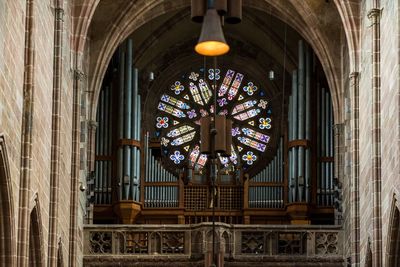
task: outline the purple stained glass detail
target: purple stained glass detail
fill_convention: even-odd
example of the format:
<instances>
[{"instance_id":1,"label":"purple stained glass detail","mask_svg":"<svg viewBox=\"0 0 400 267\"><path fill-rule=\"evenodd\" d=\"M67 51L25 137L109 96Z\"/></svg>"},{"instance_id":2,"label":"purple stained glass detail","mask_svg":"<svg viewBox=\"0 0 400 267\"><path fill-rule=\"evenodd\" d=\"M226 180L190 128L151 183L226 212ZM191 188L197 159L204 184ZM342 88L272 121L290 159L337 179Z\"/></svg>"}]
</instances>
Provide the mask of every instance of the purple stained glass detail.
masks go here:
<instances>
[{"instance_id":1,"label":"purple stained glass detail","mask_svg":"<svg viewBox=\"0 0 400 267\"><path fill-rule=\"evenodd\" d=\"M230 70L228 70L223 81L223 82L220 87L218 92L218 96L221 97L225 95L225 94L228 90L232 80L235 73L234 71Z\"/></svg>"},{"instance_id":2,"label":"purple stained glass detail","mask_svg":"<svg viewBox=\"0 0 400 267\"><path fill-rule=\"evenodd\" d=\"M193 118L197 117L197 114L193 108L192 110L188 111L187 112L189 119L193 119Z\"/></svg>"},{"instance_id":3,"label":"purple stained glass detail","mask_svg":"<svg viewBox=\"0 0 400 267\"><path fill-rule=\"evenodd\" d=\"M246 120L250 118L252 118L258 115L261 111L260 109L253 109L249 110L245 112L239 114L233 117L236 119L242 121Z\"/></svg>"},{"instance_id":4,"label":"purple stained glass detail","mask_svg":"<svg viewBox=\"0 0 400 267\"><path fill-rule=\"evenodd\" d=\"M225 105L227 105L227 101L226 98L221 98L223 99L218 99L217 101L219 106L222 107Z\"/></svg>"},{"instance_id":5,"label":"purple stained glass detail","mask_svg":"<svg viewBox=\"0 0 400 267\"><path fill-rule=\"evenodd\" d=\"M243 144L258 150L259 151L264 152L266 148L266 145L258 142L246 137L238 137L238 140Z\"/></svg>"},{"instance_id":6,"label":"purple stained glass detail","mask_svg":"<svg viewBox=\"0 0 400 267\"><path fill-rule=\"evenodd\" d=\"M236 127L232 128L231 133L232 131L232 136L240 135L240 132L239 127Z\"/></svg>"},{"instance_id":7,"label":"purple stained glass detail","mask_svg":"<svg viewBox=\"0 0 400 267\"><path fill-rule=\"evenodd\" d=\"M244 75L240 73L237 73L233 82L228 92L228 100L233 100L235 97L239 89L241 83L243 79Z\"/></svg>"},{"instance_id":8,"label":"purple stained glass detail","mask_svg":"<svg viewBox=\"0 0 400 267\"><path fill-rule=\"evenodd\" d=\"M234 115L245 110L246 110L255 106L257 102L256 100L250 100L248 101L247 101L241 104L236 105L233 110L232 113L232 115Z\"/></svg>"},{"instance_id":9,"label":"purple stained glass detail","mask_svg":"<svg viewBox=\"0 0 400 267\"><path fill-rule=\"evenodd\" d=\"M262 142L267 143L269 142L270 138L269 136L258 132L252 129L248 128L244 128L243 127L242 132L249 137L256 139Z\"/></svg>"}]
</instances>

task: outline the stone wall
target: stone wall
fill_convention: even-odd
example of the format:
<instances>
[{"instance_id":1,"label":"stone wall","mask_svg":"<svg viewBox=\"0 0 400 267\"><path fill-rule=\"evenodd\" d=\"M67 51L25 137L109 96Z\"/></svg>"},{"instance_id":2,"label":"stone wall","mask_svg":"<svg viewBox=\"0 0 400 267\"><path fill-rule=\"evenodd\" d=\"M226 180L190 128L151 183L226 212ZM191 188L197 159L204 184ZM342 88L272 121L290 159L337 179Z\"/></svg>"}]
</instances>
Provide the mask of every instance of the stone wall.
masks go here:
<instances>
[{"instance_id":1,"label":"stone wall","mask_svg":"<svg viewBox=\"0 0 400 267\"><path fill-rule=\"evenodd\" d=\"M32 162L30 174L29 207L28 214L38 202L40 207L42 250L43 262L47 262L49 229L50 181L51 148L52 136L53 75L54 35L55 10L52 1L33 0L33 21L34 69L33 73L34 81L32 135ZM0 132L4 134L8 153L12 183L13 202L15 221L15 231L18 232L18 211L20 195L21 133L23 105L24 77L25 27L26 1L21 0L13 1L0 1ZM57 241L61 244L63 255L68 255L69 240L71 168L72 108L73 78L70 41L72 32L70 1L64 4L63 52L61 95L60 128L60 181ZM68 257L63 257L64 266L69 266L67 263ZM15 239L15 248L18 243Z\"/></svg>"},{"instance_id":2,"label":"stone wall","mask_svg":"<svg viewBox=\"0 0 400 267\"><path fill-rule=\"evenodd\" d=\"M399 15L399 1L383 0L377 8L381 9L380 20L380 55L381 59L380 70L381 81L380 86L380 109L378 113L381 121L379 130L381 137L380 147L381 151L381 203L382 235L382 256L383 266L387 265L389 216L392 206L395 189L399 183L399 74L399 29L398 25ZM374 188L372 182L374 176L373 161L373 144L379 142L373 136L373 95L372 83L373 73L372 50L372 34L373 26L372 20L368 19L368 14L374 7L372 1L362 1L361 15L362 19L361 30L361 45L360 50L361 54L360 71L360 175L360 193L361 253L361 267L365 264L369 247L373 248L373 232Z\"/></svg>"}]
</instances>

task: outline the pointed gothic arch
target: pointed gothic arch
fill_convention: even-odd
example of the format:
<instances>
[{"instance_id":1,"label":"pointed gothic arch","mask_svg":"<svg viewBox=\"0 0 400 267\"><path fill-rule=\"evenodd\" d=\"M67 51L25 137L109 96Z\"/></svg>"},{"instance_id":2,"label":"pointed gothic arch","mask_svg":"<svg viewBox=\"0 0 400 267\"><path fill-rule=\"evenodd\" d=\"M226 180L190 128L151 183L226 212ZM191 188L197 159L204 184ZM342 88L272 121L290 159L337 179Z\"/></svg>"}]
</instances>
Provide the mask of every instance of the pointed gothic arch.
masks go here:
<instances>
[{"instance_id":1,"label":"pointed gothic arch","mask_svg":"<svg viewBox=\"0 0 400 267\"><path fill-rule=\"evenodd\" d=\"M14 260L16 255L15 250L15 239L14 218L12 194L11 185L11 177L10 173L7 153L4 136L0 134L0 266L14 266Z\"/></svg>"},{"instance_id":2,"label":"pointed gothic arch","mask_svg":"<svg viewBox=\"0 0 400 267\"><path fill-rule=\"evenodd\" d=\"M397 201L396 196L396 194L393 198L391 211L390 218L390 222L388 230L388 243L387 241L388 247L388 255L387 259L388 261L387 266L391 267L395 267L399 266L400 262L400 212Z\"/></svg>"},{"instance_id":3,"label":"pointed gothic arch","mask_svg":"<svg viewBox=\"0 0 400 267\"><path fill-rule=\"evenodd\" d=\"M42 223L41 222L41 218L39 204L36 198L36 205L32 210L30 214L30 218L29 241L29 251L28 255L29 262L29 266L34 267L40 267L44 266L43 242L42 239L43 235L41 227Z\"/></svg>"}]
</instances>

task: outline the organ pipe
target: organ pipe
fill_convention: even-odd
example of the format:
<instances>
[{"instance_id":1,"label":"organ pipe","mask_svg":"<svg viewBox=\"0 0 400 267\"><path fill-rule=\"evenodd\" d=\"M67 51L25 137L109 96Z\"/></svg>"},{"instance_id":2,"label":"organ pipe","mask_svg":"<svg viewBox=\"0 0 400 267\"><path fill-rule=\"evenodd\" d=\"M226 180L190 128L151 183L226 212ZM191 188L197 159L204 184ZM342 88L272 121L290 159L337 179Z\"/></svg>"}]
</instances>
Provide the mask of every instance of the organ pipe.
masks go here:
<instances>
[{"instance_id":1,"label":"organ pipe","mask_svg":"<svg viewBox=\"0 0 400 267\"><path fill-rule=\"evenodd\" d=\"M104 105L105 103L104 90L101 90L100 97L100 119L99 140L100 138L99 145L100 145L99 150L99 154L104 156ZM102 204L103 200L103 190L104 170L104 161L99 161L99 204Z\"/></svg>"},{"instance_id":2,"label":"organ pipe","mask_svg":"<svg viewBox=\"0 0 400 267\"><path fill-rule=\"evenodd\" d=\"M119 84L118 104L119 102L118 109L118 130L117 137L120 141L123 137L124 123L123 117L124 111L124 105L120 104L124 102L124 82L125 76L124 78L125 68L125 54L120 47L119 58ZM119 180L119 199L123 199L123 187L124 183L123 174L123 148L119 146L117 156L117 176Z\"/></svg>"},{"instance_id":3,"label":"organ pipe","mask_svg":"<svg viewBox=\"0 0 400 267\"><path fill-rule=\"evenodd\" d=\"M305 70L306 74L305 87L305 109L306 107L305 126L305 139L311 140L311 112L310 101L311 79L311 59L310 50L308 46L306 48L306 61ZM305 201L310 203L310 199L311 191L310 193L311 185L311 171L310 173L311 165L311 155L310 148L306 148L305 163L305 186L306 190L305 195Z\"/></svg>"},{"instance_id":4,"label":"organ pipe","mask_svg":"<svg viewBox=\"0 0 400 267\"><path fill-rule=\"evenodd\" d=\"M109 86L105 86L104 102L105 106L103 107L104 117L104 155L110 156L109 143L109 116L110 112L108 112L110 107L110 93ZM103 200L104 204L109 204L109 200L108 188L110 184L109 180L110 178L110 172L111 168L109 159L108 160L104 162L105 166L104 175L104 181L103 192L104 192L103 196Z\"/></svg>"},{"instance_id":5,"label":"organ pipe","mask_svg":"<svg viewBox=\"0 0 400 267\"><path fill-rule=\"evenodd\" d=\"M299 140L304 139L304 125L305 121L304 106L304 51L303 42L304 41L300 40L298 49L299 57L298 81L298 136L297 136ZM303 201L304 176L304 147L299 145L298 150L298 168L297 183L298 189L298 201Z\"/></svg>"},{"instance_id":6,"label":"organ pipe","mask_svg":"<svg viewBox=\"0 0 400 267\"><path fill-rule=\"evenodd\" d=\"M125 102L124 111L124 139L131 139L132 135L132 103L132 69L133 43L131 39L128 39L127 44L127 48L125 70L125 91L124 98ZM131 148L128 146L124 146L124 176L126 177L126 181L124 181L125 188L125 192L124 199L129 199L130 192L131 170L130 166L131 162Z\"/></svg>"},{"instance_id":7,"label":"organ pipe","mask_svg":"<svg viewBox=\"0 0 400 267\"><path fill-rule=\"evenodd\" d=\"M298 79L297 75L297 71L293 71L293 72L292 99L292 140L295 140L297 136L297 130L298 123L297 125L298 113L298 90L297 83ZM293 202L297 201L296 193L297 189L297 172L298 174L297 165L298 155L296 147L292 147L292 160L291 165L292 171L291 182L292 200Z\"/></svg>"}]
</instances>

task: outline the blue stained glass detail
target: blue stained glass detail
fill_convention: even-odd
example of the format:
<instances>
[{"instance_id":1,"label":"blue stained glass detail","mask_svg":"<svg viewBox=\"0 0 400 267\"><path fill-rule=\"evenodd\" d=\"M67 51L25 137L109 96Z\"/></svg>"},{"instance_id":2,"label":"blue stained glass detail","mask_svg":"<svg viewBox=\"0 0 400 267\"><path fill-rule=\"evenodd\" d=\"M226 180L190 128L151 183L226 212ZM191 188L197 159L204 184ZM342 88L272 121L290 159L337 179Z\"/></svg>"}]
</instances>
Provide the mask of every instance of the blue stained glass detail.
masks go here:
<instances>
[{"instance_id":1,"label":"blue stained glass detail","mask_svg":"<svg viewBox=\"0 0 400 267\"><path fill-rule=\"evenodd\" d=\"M247 101L241 104L236 105L233 110L232 113L232 115L234 115L240 112L248 109L255 106L257 102L256 100L250 100L248 101Z\"/></svg>"},{"instance_id":2,"label":"blue stained glass detail","mask_svg":"<svg viewBox=\"0 0 400 267\"><path fill-rule=\"evenodd\" d=\"M220 78L220 69L215 69L215 77L214 74L214 69L209 69L208 72L209 72L208 79L210 80L214 80L214 76L215 78L215 80L219 80Z\"/></svg>"},{"instance_id":3,"label":"blue stained glass detail","mask_svg":"<svg viewBox=\"0 0 400 267\"><path fill-rule=\"evenodd\" d=\"M181 145L190 141L194 138L195 134L195 132L191 132L191 133L186 134L173 140L171 143L172 146L177 146Z\"/></svg>"},{"instance_id":4,"label":"blue stained glass detail","mask_svg":"<svg viewBox=\"0 0 400 267\"><path fill-rule=\"evenodd\" d=\"M181 109L190 109L190 106L184 102L177 99L168 95L164 94L161 96L161 100L165 102L175 106Z\"/></svg>"},{"instance_id":5,"label":"blue stained glass detail","mask_svg":"<svg viewBox=\"0 0 400 267\"><path fill-rule=\"evenodd\" d=\"M183 118L186 117L186 116L183 111L182 111L167 104L160 102L159 101L158 109L179 118Z\"/></svg>"},{"instance_id":6,"label":"blue stained glass detail","mask_svg":"<svg viewBox=\"0 0 400 267\"><path fill-rule=\"evenodd\" d=\"M169 132L167 134L168 137L172 137L173 138L189 132L190 131L194 130L194 128L190 126L184 125L172 130Z\"/></svg>"},{"instance_id":7,"label":"blue stained glass detail","mask_svg":"<svg viewBox=\"0 0 400 267\"><path fill-rule=\"evenodd\" d=\"M175 151L174 154L170 155L170 159L173 161L174 161L175 164L180 164L181 161L183 161L185 157L183 157L185 156L181 154L180 151Z\"/></svg>"},{"instance_id":8,"label":"blue stained glass detail","mask_svg":"<svg viewBox=\"0 0 400 267\"><path fill-rule=\"evenodd\" d=\"M251 151L247 151L247 153L242 156L242 158L248 165L252 165L254 161L256 161L257 160L257 156Z\"/></svg>"},{"instance_id":9,"label":"blue stained glass detail","mask_svg":"<svg viewBox=\"0 0 400 267\"><path fill-rule=\"evenodd\" d=\"M256 139L262 142L267 143L269 142L270 138L269 136L258 132L249 128L242 128L242 132L249 137Z\"/></svg>"},{"instance_id":10,"label":"blue stained glass detail","mask_svg":"<svg viewBox=\"0 0 400 267\"><path fill-rule=\"evenodd\" d=\"M266 145L258 142L246 137L238 137L238 140L243 144L258 150L259 151L264 152L266 148Z\"/></svg>"},{"instance_id":11,"label":"blue stained glass detail","mask_svg":"<svg viewBox=\"0 0 400 267\"><path fill-rule=\"evenodd\" d=\"M249 110L245 112L239 114L233 117L236 119L242 121L246 120L253 117L257 116L261 111L260 109L253 109Z\"/></svg>"},{"instance_id":12,"label":"blue stained glass detail","mask_svg":"<svg viewBox=\"0 0 400 267\"><path fill-rule=\"evenodd\" d=\"M179 95L181 92L182 91L184 90L184 86L182 85L180 81L176 81L173 85L170 86L172 87L170 87L172 91L174 91L176 95Z\"/></svg>"},{"instance_id":13,"label":"blue stained glass detail","mask_svg":"<svg viewBox=\"0 0 400 267\"><path fill-rule=\"evenodd\" d=\"M271 119L269 118L260 118L259 121L260 125L259 123L259 128L262 129L270 129L271 127Z\"/></svg>"}]
</instances>

